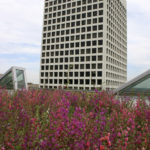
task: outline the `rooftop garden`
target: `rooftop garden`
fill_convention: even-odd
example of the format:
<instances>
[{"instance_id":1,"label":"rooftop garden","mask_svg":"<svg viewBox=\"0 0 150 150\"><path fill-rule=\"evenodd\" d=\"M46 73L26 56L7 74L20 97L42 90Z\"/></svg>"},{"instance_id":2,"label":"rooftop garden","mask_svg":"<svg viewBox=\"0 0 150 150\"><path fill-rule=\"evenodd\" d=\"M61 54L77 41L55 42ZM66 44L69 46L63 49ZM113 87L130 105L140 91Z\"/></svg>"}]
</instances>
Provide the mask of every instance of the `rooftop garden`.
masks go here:
<instances>
[{"instance_id":1,"label":"rooftop garden","mask_svg":"<svg viewBox=\"0 0 150 150\"><path fill-rule=\"evenodd\" d=\"M95 91L94 93L80 92L71 92L60 90L48 91L50 90L38 90L20 91L16 92L12 95L6 91L1 89L0 92L0 150L30 150L28 149L37 150L108 150L150 150L150 105L145 102L141 97L137 98L136 102L133 106L133 101L127 97L120 101L113 94L103 91Z\"/></svg>"}]
</instances>

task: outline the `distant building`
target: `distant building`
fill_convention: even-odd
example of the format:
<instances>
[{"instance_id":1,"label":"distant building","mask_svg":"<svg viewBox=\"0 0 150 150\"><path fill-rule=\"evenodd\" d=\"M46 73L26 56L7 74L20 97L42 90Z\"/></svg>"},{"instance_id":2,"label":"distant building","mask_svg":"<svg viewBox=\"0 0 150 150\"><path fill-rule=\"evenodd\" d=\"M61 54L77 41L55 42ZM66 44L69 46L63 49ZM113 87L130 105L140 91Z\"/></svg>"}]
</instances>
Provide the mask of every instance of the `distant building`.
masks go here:
<instances>
[{"instance_id":1,"label":"distant building","mask_svg":"<svg viewBox=\"0 0 150 150\"><path fill-rule=\"evenodd\" d=\"M0 79L3 75L4 74L0 74Z\"/></svg>"},{"instance_id":2,"label":"distant building","mask_svg":"<svg viewBox=\"0 0 150 150\"><path fill-rule=\"evenodd\" d=\"M28 84L28 89L39 89L39 84L29 83Z\"/></svg>"},{"instance_id":3,"label":"distant building","mask_svg":"<svg viewBox=\"0 0 150 150\"><path fill-rule=\"evenodd\" d=\"M42 47L41 58L40 81L40 88L52 88L67 87L71 89L82 90L94 90L95 88L106 89L115 89L121 85L126 82L127 76L127 15L126 0L45 0L43 31Z\"/></svg>"}]
</instances>

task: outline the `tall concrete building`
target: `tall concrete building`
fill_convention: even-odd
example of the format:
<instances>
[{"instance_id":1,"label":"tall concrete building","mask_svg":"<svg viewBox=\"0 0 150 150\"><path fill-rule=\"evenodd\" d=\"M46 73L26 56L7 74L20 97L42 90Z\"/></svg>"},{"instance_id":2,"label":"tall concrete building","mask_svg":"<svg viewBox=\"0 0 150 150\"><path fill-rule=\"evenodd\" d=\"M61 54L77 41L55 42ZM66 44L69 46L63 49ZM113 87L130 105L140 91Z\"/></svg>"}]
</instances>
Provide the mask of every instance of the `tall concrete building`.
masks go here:
<instances>
[{"instance_id":1,"label":"tall concrete building","mask_svg":"<svg viewBox=\"0 0 150 150\"><path fill-rule=\"evenodd\" d=\"M42 47L41 58L40 81L40 88L52 88L67 87L71 89L75 89L94 90L95 88L104 89L115 89L126 81L127 77L127 23L126 0L45 0L44 12L43 29Z\"/></svg>"}]
</instances>

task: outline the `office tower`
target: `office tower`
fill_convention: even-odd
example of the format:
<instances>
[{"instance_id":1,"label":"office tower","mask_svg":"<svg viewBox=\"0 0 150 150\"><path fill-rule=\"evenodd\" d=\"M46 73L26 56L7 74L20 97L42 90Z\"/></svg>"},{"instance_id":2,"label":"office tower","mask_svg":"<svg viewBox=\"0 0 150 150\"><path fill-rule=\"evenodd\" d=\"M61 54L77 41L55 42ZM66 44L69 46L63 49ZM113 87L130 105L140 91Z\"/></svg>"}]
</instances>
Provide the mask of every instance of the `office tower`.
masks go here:
<instances>
[{"instance_id":1,"label":"office tower","mask_svg":"<svg viewBox=\"0 0 150 150\"><path fill-rule=\"evenodd\" d=\"M44 13L42 46L41 59L40 82L40 88L53 88L66 87L70 89L81 90L94 90L95 88L102 89L115 89L126 81L127 75L127 25L126 0L45 0Z\"/></svg>"}]
</instances>

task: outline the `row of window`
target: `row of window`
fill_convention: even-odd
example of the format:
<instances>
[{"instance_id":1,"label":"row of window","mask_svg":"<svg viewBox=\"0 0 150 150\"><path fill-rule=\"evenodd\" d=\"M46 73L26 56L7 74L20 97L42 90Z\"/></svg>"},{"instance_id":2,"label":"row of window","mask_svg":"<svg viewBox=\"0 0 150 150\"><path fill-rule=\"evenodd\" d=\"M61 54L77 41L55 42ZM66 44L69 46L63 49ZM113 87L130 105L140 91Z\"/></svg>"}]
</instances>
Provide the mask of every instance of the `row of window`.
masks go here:
<instances>
[{"instance_id":1,"label":"row of window","mask_svg":"<svg viewBox=\"0 0 150 150\"><path fill-rule=\"evenodd\" d=\"M83 40L87 39L85 40L96 38L102 38L103 36L103 32L99 32L97 33L85 34L70 36L56 37L52 37L48 39L44 39L47 37L50 37L51 34L48 34L44 33L43 35L45 38L43 38L43 42L45 42L42 44L49 43L58 43L68 41ZM55 33L58 34L60 33Z\"/></svg>"},{"instance_id":2,"label":"row of window","mask_svg":"<svg viewBox=\"0 0 150 150\"><path fill-rule=\"evenodd\" d=\"M100 77L102 77L102 71L96 71L98 72L92 71L90 72L88 71L84 72L49 72L51 73L45 72L45 75L44 72L41 72L41 77L74 77L72 76L77 77L91 77L89 76L93 77L97 77L95 76Z\"/></svg>"},{"instance_id":3,"label":"row of window","mask_svg":"<svg viewBox=\"0 0 150 150\"><path fill-rule=\"evenodd\" d=\"M75 24L75 22L72 22L71 25L72 28L71 29L67 29L67 28L63 30L63 28L62 26L61 31L57 31L58 33L62 33L57 35L71 34L74 34L76 31L76 33L85 32L95 31L99 30L103 30L103 25L95 25L93 24L92 26L82 27L77 27L76 29ZM44 32L47 31L51 31L52 32L52 36L55 36L58 34L55 35L56 31L54 33L53 28L55 28L54 31L56 29L56 25L55 27L53 26L47 26L49 27L45 27L43 28ZM65 24L64 24L60 25L63 26L64 25L65 28ZM59 25L58 27L60 27Z\"/></svg>"},{"instance_id":4,"label":"row of window","mask_svg":"<svg viewBox=\"0 0 150 150\"><path fill-rule=\"evenodd\" d=\"M50 45L50 49L52 50L57 49L72 48L84 47L87 46L85 47L95 46L99 45L99 46L103 45L103 40L99 40L97 41L96 39L95 41L91 41L79 42L71 43L63 44L65 43L58 45L60 44L56 45ZM43 44L46 44L46 40L43 40ZM48 41L47 43L49 43Z\"/></svg>"},{"instance_id":5,"label":"row of window","mask_svg":"<svg viewBox=\"0 0 150 150\"><path fill-rule=\"evenodd\" d=\"M90 90L95 91L93 90L97 89L101 90L102 88L98 86L98 87L94 85L95 86L91 85L94 87L89 87L89 85L85 85L85 87L83 87L83 85L79 87L77 86L68 86L64 85L64 88L62 85L56 86L51 86L43 85L45 86L41 85L40 88L53 89L64 89L62 88L66 89L66 88L70 90ZM107 90L109 90L108 88ZM112 88L111 90L113 90Z\"/></svg>"},{"instance_id":6,"label":"row of window","mask_svg":"<svg viewBox=\"0 0 150 150\"><path fill-rule=\"evenodd\" d=\"M125 82L116 81L110 80L106 80L106 86L116 86L117 87L123 84Z\"/></svg>"},{"instance_id":7,"label":"row of window","mask_svg":"<svg viewBox=\"0 0 150 150\"><path fill-rule=\"evenodd\" d=\"M102 47L100 48L93 48L89 49L91 48L83 49L79 49L81 50L77 49L68 51L69 50L61 51L56 51L46 52L42 52L42 57L46 57L53 56L57 57L58 56L62 56L75 55L90 54L98 53L102 53L103 52L103 48Z\"/></svg>"},{"instance_id":8,"label":"row of window","mask_svg":"<svg viewBox=\"0 0 150 150\"><path fill-rule=\"evenodd\" d=\"M62 11L54 12L56 13L45 14L44 17L44 21L55 19L57 21L54 21L59 23L60 21L59 17L60 18L67 21L78 19L82 19L90 17L94 17L95 16L96 18L96 14L98 16L102 16L103 14L103 10L99 10L95 11L85 12L83 14L83 10L81 14L81 12L76 14L73 13L75 13L75 9L70 10L67 10L67 14L65 11L60 12ZM71 13L69 12L71 11ZM64 19L65 18L67 19Z\"/></svg>"},{"instance_id":9,"label":"row of window","mask_svg":"<svg viewBox=\"0 0 150 150\"><path fill-rule=\"evenodd\" d=\"M43 66L41 66L42 71L44 69L48 70L49 68L50 71L55 70L71 70L75 69L73 70L77 69L75 70L79 69L83 70L81 69L102 69L102 64L100 63L96 64L83 64L77 65L79 64L72 65L74 64L68 65L53 65L47 66L49 65Z\"/></svg>"},{"instance_id":10,"label":"row of window","mask_svg":"<svg viewBox=\"0 0 150 150\"><path fill-rule=\"evenodd\" d=\"M87 61L85 62L94 61L102 61L103 60L103 56L101 55L97 55L99 56L83 56L79 57L75 56L77 57L73 57L67 58L69 57L62 58L64 57L60 58L53 58L47 59L47 63L60 63L75 62L83 62ZM44 69L42 66L43 70L44 70Z\"/></svg>"},{"instance_id":11,"label":"row of window","mask_svg":"<svg viewBox=\"0 0 150 150\"><path fill-rule=\"evenodd\" d=\"M127 51L126 46L127 45L125 45L120 42L116 41L116 43L114 43L111 41L107 41L106 43L109 49L110 48L112 51L118 49L121 51L125 52L126 54L126 49ZM126 56L125 54L124 56ZM120 52L119 53L120 55Z\"/></svg>"},{"instance_id":12,"label":"row of window","mask_svg":"<svg viewBox=\"0 0 150 150\"><path fill-rule=\"evenodd\" d=\"M87 17L87 20L79 20L78 22L78 20L75 22L70 22L72 23L68 22L64 23L66 21L64 20L69 21L71 17L69 15L67 18L66 16L66 20L64 17L62 18L59 17L59 18L46 21L44 21L44 25L47 26L45 25L49 25L48 28L48 29L52 29L54 30L62 28L60 29L62 29L66 27L67 28L79 26L83 26L87 24L89 24L102 23L103 21L103 17L98 16L100 17L96 18L98 17L95 18L93 17L92 19L92 16L89 20ZM58 23L56 26L54 23L51 27L50 25L53 23L51 22ZM62 23L61 26L59 23Z\"/></svg>"},{"instance_id":13,"label":"row of window","mask_svg":"<svg viewBox=\"0 0 150 150\"><path fill-rule=\"evenodd\" d=\"M49 3L49 0L45 0L46 4L45 2L45 7L48 7L48 4L50 6L58 4L62 4L68 2L69 3L73 0L62 0L50 1ZM81 5L87 4L94 3L99 1L100 2L104 0L81 0L79 1L73 1L72 3L73 7L77 2L77 5L83 4ZM82 3L81 4L81 2L82 2Z\"/></svg>"},{"instance_id":14,"label":"row of window","mask_svg":"<svg viewBox=\"0 0 150 150\"><path fill-rule=\"evenodd\" d=\"M73 79L75 80L70 79L66 80L68 79L53 79L55 80L51 79L47 80L49 79L41 79L41 84L45 84L43 83L48 84L71 84L69 85L74 84L78 85L78 84L82 85L86 84L87 85L91 84L94 85L98 84L96 85L101 85L102 84L102 80L101 79L95 80L97 79L90 79L92 80L87 79L83 80L84 79L77 80L79 79Z\"/></svg>"},{"instance_id":15,"label":"row of window","mask_svg":"<svg viewBox=\"0 0 150 150\"><path fill-rule=\"evenodd\" d=\"M45 7L45 13L59 11L57 10L62 10L71 8L74 9L72 8L76 9L73 7L76 7L76 4L74 1L73 3L69 3L61 5L54 6L50 7L52 6L48 7ZM87 10L98 9L103 8L103 3L96 4L84 6L81 7L81 1L78 1L77 3L77 7L76 10L77 8L77 12L86 11Z\"/></svg>"},{"instance_id":16,"label":"row of window","mask_svg":"<svg viewBox=\"0 0 150 150\"><path fill-rule=\"evenodd\" d=\"M102 85L102 80L100 79L97 80L93 79L89 80L89 79L82 80L84 79L78 79L80 80L76 79L72 80L73 79L56 79L52 80L54 79L48 79L50 80L47 79L43 80L45 79L41 79L41 84L58 84L58 87L60 87L65 84L68 85L74 85L72 84L77 85L81 85L79 86L83 85L87 86L85 85L90 85L90 83L93 87L93 85L95 86L92 88L91 89L95 90L94 89L97 88L98 90L98 87L94 87L96 86L94 85ZM106 80L106 86L118 86L122 85L124 82L115 81L111 80ZM70 87L71 90L73 87ZM80 87L76 87L77 89ZM43 87L42 85L41 88ZM55 88L57 88L56 86ZM90 90L90 86L89 88ZM106 87L108 88L110 87ZM51 87L52 89L52 86Z\"/></svg>"},{"instance_id":17,"label":"row of window","mask_svg":"<svg viewBox=\"0 0 150 150\"><path fill-rule=\"evenodd\" d=\"M116 45L121 45L118 43L122 43L123 46L126 46L127 45L126 38L121 38L117 35L116 37L111 35L107 33L107 39L112 42L112 43ZM121 34L121 36L122 36L122 35Z\"/></svg>"},{"instance_id":18,"label":"row of window","mask_svg":"<svg viewBox=\"0 0 150 150\"><path fill-rule=\"evenodd\" d=\"M123 80L126 81L126 77L121 75L119 75L115 73L106 72L106 77L119 80Z\"/></svg>"},{"instance_id":19,"label":"row of window","mask_svg":"<svg viewBox=\"0 0 150 150\"><path fill-rule=\"evenodd\" d=\"M114 64L109 65L111 64L107 64L106 67L106 69L112 72L114 72L120 74L121 74L126 77L127 73L126 69L120 69L120 68L113 65Z\"/></svg>"},{"instance_id":20,"label":"row of window","mask_svg":"<svg viewBox=\"0 0 150 150\"><path fill-rule=\"evenodd\" d=\"M116 53L117 52L111 51L111 50L107 48L106 53L107 51L107 54L116 59L121 61L122 62L126 63L127 62L126 55L123 57Z\"/></svg>"}]
</instances>

